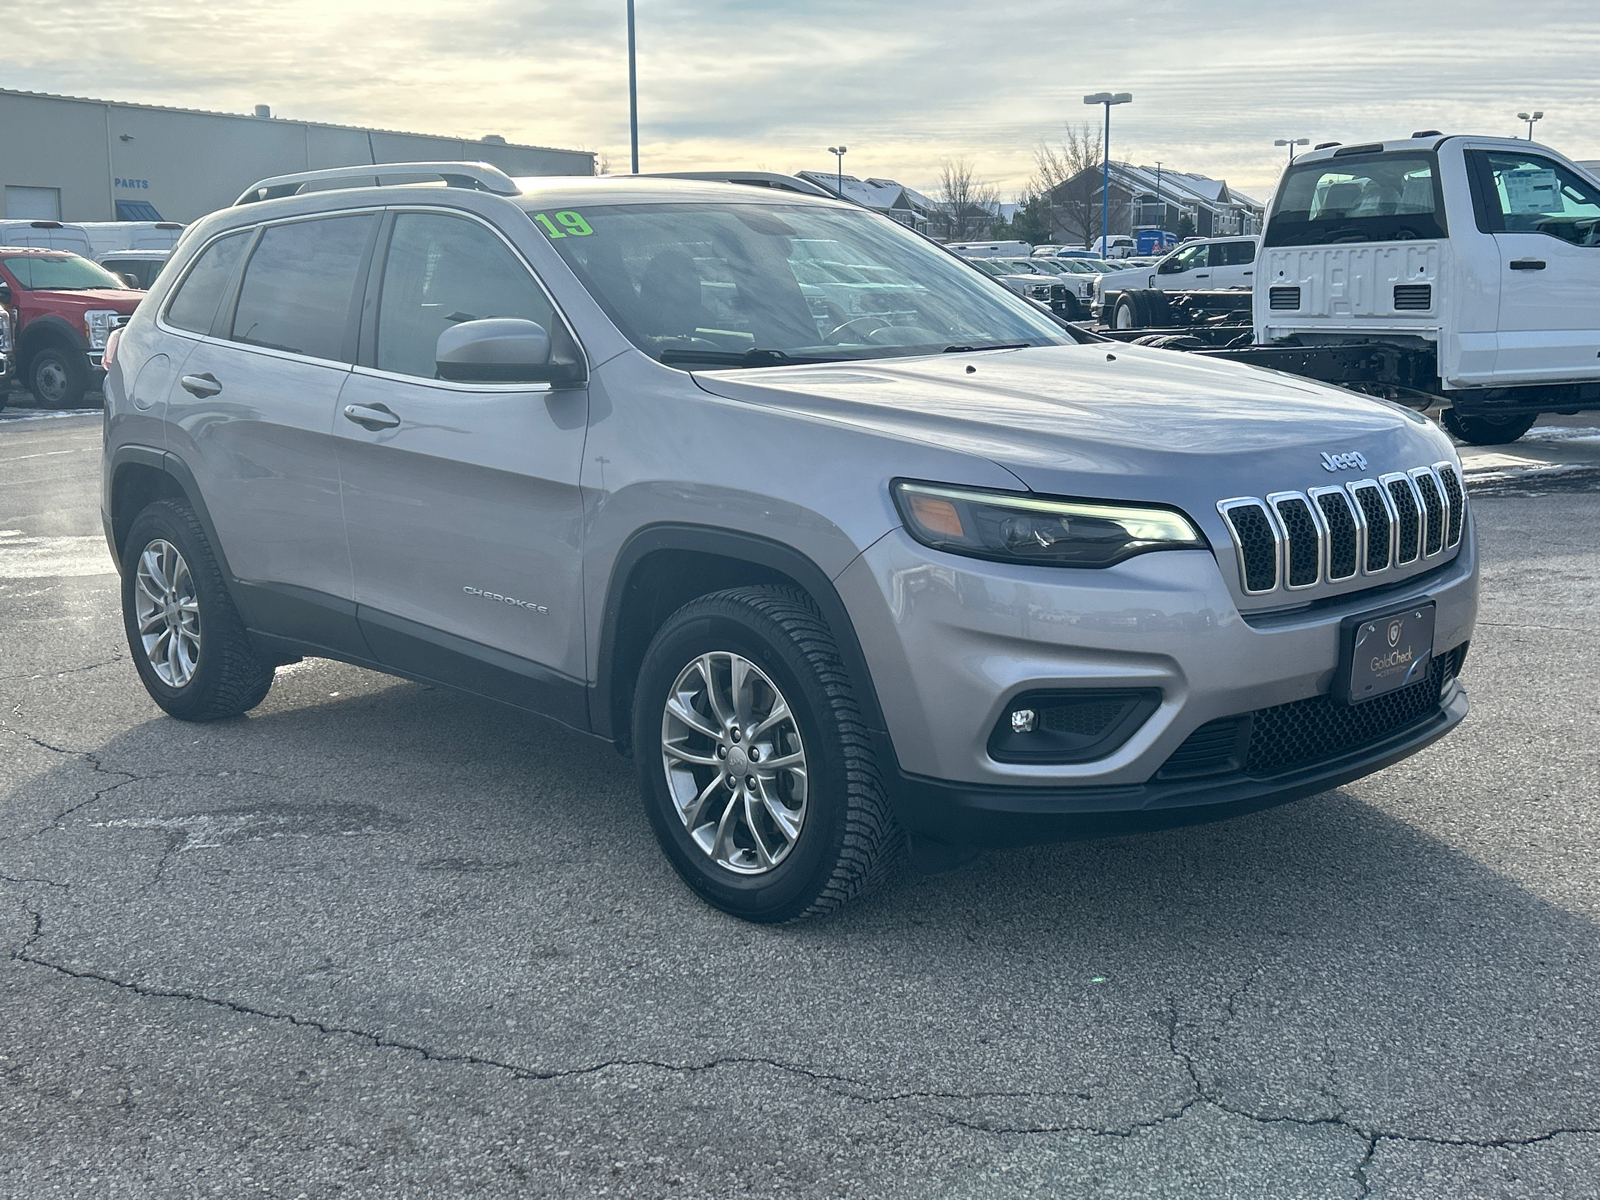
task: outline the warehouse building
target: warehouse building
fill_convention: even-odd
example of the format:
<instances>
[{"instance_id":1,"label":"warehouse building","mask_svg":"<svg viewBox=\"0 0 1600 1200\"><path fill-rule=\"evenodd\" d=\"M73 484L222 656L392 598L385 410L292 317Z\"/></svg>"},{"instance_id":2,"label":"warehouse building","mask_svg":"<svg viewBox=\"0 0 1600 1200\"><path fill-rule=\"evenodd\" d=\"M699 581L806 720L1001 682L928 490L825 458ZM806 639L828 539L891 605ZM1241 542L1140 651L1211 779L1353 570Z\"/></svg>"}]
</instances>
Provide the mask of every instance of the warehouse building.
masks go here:
<instances>
[{"instance_id":1,"label":"warehouse building","mask_svg":"<svg viewBox=\"0 0 1600 1200\"><path fill-rule=\"evenodd\" d=\"M249 184L274 175L329 167L411 161L487 161L513 176L595 174L596 160L592 152L512 144L493 134L473 140L275 118L265 105L249 116L0 90L0 182L3 186L3 216L8 219L78 221L134 220L187 222L232 203Z\"/></svg>"}]
</instances>

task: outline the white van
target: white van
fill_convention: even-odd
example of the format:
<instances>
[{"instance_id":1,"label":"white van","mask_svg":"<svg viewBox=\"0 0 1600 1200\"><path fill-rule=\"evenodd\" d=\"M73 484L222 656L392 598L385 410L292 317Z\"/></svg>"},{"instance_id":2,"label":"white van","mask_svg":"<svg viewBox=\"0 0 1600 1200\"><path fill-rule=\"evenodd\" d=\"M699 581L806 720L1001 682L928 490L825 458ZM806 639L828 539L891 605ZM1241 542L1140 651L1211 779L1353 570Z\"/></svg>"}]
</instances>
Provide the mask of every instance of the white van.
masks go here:
<instances>
[{"instance_id":1,"label":"white van","mask_svg":"<svg viewBox=\"0 0 1600 1200\"><path fill-rule=\"evenodd\" d=\"M1025 258L1030 256L1033 248L1029 243L1022 241L993 241L986 242L951 243L946 245L946 249L962 257L975 258Z\"/></svg>"},{"instance_id":2,"label":"white van","mask_svg":"<svg viewBox=\"0 0 1600 1200\"><path fill-rule=\"evenodd\" d=\"M95 261L109 254L127 250L172 250L185 228L178 222L87 222L65 223L53 220L0 222L0 246L38 247L70 251Z\"/></svg>"}]
</instances>

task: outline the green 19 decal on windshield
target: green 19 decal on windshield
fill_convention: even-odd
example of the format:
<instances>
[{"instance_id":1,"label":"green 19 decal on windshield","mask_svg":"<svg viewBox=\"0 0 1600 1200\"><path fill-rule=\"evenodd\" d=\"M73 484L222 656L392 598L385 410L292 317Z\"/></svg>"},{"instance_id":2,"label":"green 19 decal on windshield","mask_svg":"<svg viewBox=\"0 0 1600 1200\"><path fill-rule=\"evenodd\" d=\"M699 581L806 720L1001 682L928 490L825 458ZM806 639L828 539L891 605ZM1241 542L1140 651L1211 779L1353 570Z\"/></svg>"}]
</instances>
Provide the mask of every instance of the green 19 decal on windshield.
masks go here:
<instances>
[{"instance_id":1,"label":"green 19 decal on windshield","mask_svg":"<svg viewBox=\"0 0 1600 1200\"><path fill-rule=\"evenodd\" d=\"M592 228L580 214L570 211L562 211L554 214L554 219L543 213L534 214L532 219L541 226L548 236L553 239L564 238L570 234L574 236L588 236L594 232Z\"/></svg>"}]
</instances>

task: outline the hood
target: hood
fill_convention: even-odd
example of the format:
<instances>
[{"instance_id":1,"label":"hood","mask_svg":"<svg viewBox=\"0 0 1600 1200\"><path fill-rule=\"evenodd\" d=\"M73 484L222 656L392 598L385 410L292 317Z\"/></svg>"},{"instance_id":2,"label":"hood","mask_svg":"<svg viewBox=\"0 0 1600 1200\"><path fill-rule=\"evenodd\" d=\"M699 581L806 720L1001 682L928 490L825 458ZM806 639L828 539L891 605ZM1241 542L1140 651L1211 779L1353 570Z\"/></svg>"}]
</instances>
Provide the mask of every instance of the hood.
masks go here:
<instances>
[{"instance_id":1,"label":"hood","mask_svg":"<svg viewBox=\"0 0 1600 1200\"><path fill-rule=\"evenodd\" d=\"M80 305L84 308L111 309L123 313L131 314L147 293L139 290L105 288L101 289L74 289L68 290L32 289L27 293L30 297L56 305Z\"/></svg>"},{"instance_id":2,"label":"hood","mask_svg":"<svg viewBox=\"0 0 1600 1200\"><path fill-rule=\"evenodd\" d=\"M1004 466L1031 490L1128 500L1194 493L1197 485L1218 498L1321 486L1452 458L1449 442L1425 418L1396 406L1302 378L1176 351L1104 342L909 359L696 373L698 386L721 397L785 409L984 457ZM1364 455L1365 470L1328 473L1322 453Z\"/></svg>"}]
</instances>

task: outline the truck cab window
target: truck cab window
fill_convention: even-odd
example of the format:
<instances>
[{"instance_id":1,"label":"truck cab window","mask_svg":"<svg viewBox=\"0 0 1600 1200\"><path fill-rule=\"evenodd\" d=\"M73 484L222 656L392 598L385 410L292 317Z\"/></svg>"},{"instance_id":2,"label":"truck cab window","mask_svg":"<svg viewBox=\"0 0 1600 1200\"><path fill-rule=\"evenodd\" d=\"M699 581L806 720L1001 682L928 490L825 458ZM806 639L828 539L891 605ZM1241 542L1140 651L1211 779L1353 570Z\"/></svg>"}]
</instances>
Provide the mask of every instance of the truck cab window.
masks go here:
<instances>
[{"instance_id":1,"label":"truck cab window","mask_svg":"<svg viewBox=\"0 0 1600 1200\"><path fill-rule=\"evenodd\" d=\"M1543 233L1577 245L1600 246L1600 198L1595 187L1553 161L1538 156L1503 152L1484 153L1493 186L1489 213L1495 231Z\"/></svg>"}]
</instances>

